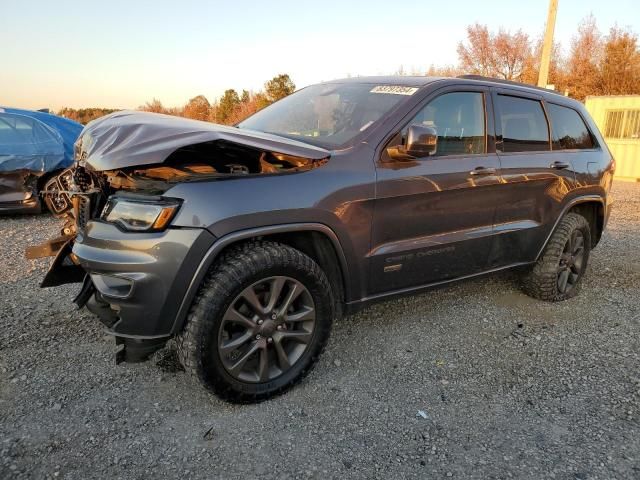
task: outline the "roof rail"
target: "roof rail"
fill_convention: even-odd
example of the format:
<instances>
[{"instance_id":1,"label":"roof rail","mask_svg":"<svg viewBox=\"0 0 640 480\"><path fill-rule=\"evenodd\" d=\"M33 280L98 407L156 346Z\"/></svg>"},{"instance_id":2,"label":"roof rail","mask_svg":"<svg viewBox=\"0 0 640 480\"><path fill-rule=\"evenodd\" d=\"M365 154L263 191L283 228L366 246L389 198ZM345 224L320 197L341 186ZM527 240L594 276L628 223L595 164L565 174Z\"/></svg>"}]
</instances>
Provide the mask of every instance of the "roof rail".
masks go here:
<instances>
[{"instance_id":1,"label":"roof rail","mask_svg":"<svg viewBox=\"0 0 640 480\"><path fill-rule=\"evenodd\" d=\"M522 87L545 92L562 96L560 93L554 90L544 88L520 82L509 80L496 78L473 74L458 75L456 78L472 80L486 81L490 82Z\"/></svg>"}]
</instances>

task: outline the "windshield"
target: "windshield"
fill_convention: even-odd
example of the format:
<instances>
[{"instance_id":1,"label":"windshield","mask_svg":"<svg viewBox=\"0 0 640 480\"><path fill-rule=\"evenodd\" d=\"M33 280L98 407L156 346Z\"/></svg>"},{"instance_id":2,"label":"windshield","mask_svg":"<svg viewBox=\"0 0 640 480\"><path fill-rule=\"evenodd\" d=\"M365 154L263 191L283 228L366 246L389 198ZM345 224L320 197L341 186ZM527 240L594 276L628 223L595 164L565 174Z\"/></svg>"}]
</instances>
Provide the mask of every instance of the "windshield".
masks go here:
<instances>
[{"instance_id":1,"label":"windshield","mask_svg":"<svg viewBox=\"0 0 640 480\"><path fill-rule=\"evenodd\" d=\"M336 148L347 144L360 133L369 128L395 106L418 90L414 87L349 83L343 84L326 84L314 85L300 90L257 113L238 124L238 128L255 130L283 136L328 148Z\"/></svg>"}]
</instances>

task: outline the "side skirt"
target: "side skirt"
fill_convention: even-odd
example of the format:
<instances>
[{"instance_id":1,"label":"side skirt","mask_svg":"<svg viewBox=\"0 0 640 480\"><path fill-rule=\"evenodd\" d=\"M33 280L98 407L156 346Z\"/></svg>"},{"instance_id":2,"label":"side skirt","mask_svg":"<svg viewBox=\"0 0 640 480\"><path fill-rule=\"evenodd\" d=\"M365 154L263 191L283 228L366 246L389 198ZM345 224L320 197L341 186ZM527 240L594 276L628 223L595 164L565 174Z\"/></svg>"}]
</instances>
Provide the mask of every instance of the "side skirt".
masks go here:
<instances>
[{"instance_id":1,"label":"side skirt","mask_svg":"<svg viewBox=\"0 0 640 480\"><path fill-rule=\"evenodd\" d=\"M490 274L497 272L527 265L531 265L536 262L519 262L472 274L436 282L405 288L368 296L356 301L350 302L345 304L345 313L352 314L362 310L367 307L376 303L396 298L417 294L441 286L456 282Z\"/></svg>"}]
</instances>

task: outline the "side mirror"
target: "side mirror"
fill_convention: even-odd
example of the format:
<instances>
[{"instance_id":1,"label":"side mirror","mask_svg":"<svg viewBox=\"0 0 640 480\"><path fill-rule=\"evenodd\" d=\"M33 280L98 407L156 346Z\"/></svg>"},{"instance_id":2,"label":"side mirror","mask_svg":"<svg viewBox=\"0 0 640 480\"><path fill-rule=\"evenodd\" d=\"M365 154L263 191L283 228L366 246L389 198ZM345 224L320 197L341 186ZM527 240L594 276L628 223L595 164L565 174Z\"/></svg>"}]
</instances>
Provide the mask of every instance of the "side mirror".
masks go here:
<instances>
[{"instance_id":1,"label":"side mirror","mask_svg":"<svg viewBox=\"0 0 640 480\"><path fill-rule=\"evenodd\" d=\"M433 127L416 124L408 126L406 145L387 148L387 152L390 157L395 160L404 161L413 160L417 158L427 157L435 154L437 150L437 130Z\"/></svg>"},{"instance_id":2,"label":"side mirror","mask_svg":"<svg viewBox=\"0 0 640 480\"><path fill-rule=\"evenodd\" d=\"M415 124L408 127L406 151L409 154L416 157L422 157L434 155L437 150L437 130L433 127Z\"/></svg>"}]
</instances>

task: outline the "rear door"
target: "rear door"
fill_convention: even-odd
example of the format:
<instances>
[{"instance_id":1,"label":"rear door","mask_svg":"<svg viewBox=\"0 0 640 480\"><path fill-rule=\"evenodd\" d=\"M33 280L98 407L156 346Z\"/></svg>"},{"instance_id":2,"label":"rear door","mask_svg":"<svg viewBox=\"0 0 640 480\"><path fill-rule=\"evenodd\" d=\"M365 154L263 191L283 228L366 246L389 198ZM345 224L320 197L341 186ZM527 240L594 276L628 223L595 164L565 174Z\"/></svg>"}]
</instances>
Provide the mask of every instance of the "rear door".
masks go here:
<instances>
[{"instance_id":1,"label":"rear door","mask_svg":"<svg viewBox=\"0 0 640 480\"><path fill-rule=\"evenodd\" d=\"M575 188L575 173L569 157L560 150L552 150L549 120L542 97L517 90L493 89L493 96L496 130L496 148L501 164L502 182L494 226L496 236L488 266L493 268L516 263L533 261L562 208L562 204L568 192Z\"/></svg>"},{"instance_id":2,"label":"rear door","mask_svg":"<svg viewBox=\"0 0 640 480\"><path fill-rule=\"evenodd\" d=\"M602 154L602 150L599 146L592 132L587 128L587 123L579 112L569 106L549 101L545 103L551 125L552 135L552 148L556 153L556 159L572 165L576 175L576 188L584 187L598 183L598 179L609 164L609 157Z\"/></svg>"},{"instance_id":3,"label":"rear door","mask_svg":"<svg viewBox=\"0 0 640 480\"><path fill-rule=\"evenodd\" d=\"M422 285L479 272L485 268L492 241L492 227L500 181L499 161L493 147L493 128L489 88L480 87L452 87L431 94L398 128L398 133L383 146L377 160L377 190L372 235L370 292L377 293ZM405 144L407 128L412 124L435 127L437 134L437 151L435 155L403 161L391 159L386 148Z\"/></svg>"}]
</instances>

